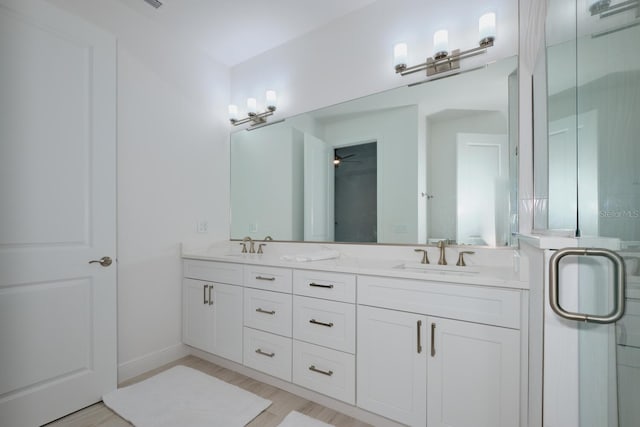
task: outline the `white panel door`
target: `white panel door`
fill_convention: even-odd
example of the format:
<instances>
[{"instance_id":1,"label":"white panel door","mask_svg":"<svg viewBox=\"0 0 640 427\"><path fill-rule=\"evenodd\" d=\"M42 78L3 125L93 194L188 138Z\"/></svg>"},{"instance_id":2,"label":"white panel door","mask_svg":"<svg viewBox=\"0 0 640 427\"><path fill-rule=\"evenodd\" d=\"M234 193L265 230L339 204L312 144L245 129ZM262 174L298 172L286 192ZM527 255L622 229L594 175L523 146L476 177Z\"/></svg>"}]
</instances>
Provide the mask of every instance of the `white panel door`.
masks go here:
<instances>
[{"instance_id":1,"label":"white panel door","mask_svg":"<svg viewBox=\"0 0 640 427\"><path fill-rule=\"evenodd\" d=\"M115 261L115 193L116 189L115 168L115 39L42 1L28 0L0 0L0 425L16 427L40 425L100 400L102 395L116 387L117 375L116 330L116 265L88 264L107 255Z\"/></svg>"},{"instance_id":2,"label":"white panel door","mask_svg":"<svg viewBox=\"0 0 640 427\"><path fill-rule=\"evenodd\" d=\"M416 314L359 305L357 311L357 406L413 427L422 427L426 426L427 408L427 347L425 342L426 316Z\"/></svg>"},{"instance_id":3,"label":"white panel door","mask_svg":"<svg viewBox=\"0 0 640 427\"><path fill-rule=\"evenodd\" d=\"M305 132L304 139L304 241L334 241L334 204L333 200L334 182L333 149L329 144Z\"/></svg>"},{"instance_id":4,"label":"white panel door","mask_svg":"<svg viewBox=\"0 0 640 427\"><path fill-rule=\"evenodd\" d=\"M428 427L514 427L519 425L520 377L520 343L518 330L439 318L429 318L430 347L428 351L427 423Z\"/></svg>"},{"instance_id":5,"label":"white panel door","mask_svg":"<svg viewBox=\"0 0 640 427\"><path fill-rule=\"evenodd\" d=\"M509 193L508 180L509 176L508 165L508 142L507 135L491 134L474 134L458 133L457 141L457 244L473 244L495 246L505 245L509 239L509 222L508 207ZM483 215L477 214L484 211Z\"/></svg>"}]
</instances>

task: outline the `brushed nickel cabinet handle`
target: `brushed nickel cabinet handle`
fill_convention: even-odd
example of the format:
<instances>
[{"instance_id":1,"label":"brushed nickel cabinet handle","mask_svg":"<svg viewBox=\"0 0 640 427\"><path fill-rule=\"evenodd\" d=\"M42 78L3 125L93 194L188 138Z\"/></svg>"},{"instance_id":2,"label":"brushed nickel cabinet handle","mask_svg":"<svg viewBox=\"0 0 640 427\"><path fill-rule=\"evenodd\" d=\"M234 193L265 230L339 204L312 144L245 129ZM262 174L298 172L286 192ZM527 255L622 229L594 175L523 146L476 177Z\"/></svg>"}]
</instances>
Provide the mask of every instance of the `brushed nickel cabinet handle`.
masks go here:
<instances>
[{"instance_id":1,"label":"brushed nickel cabinet handle","mask_svg":"<svg viewBox=\"0 0 640 427\"><path fill-rule=\"evenodd\" d=\"M309 286L311 287L315 287L331 289L335 286L332 284L327 285L323 284L320 284L312 282L313 283L309 283Z\"/></svg>"},{"instance_id":2,"label":"brushed nickel cabinet handle","mask_svg":"<svg viewBox=\"0 0 640 427\"><path fill-rule=\"evenodd\" d=\"M315 320L316 319L312 319L308 322L310 323L322 326L329 327L333 327L335 323L331 322L327 323Z\"/></svg>"},{"instance_id":3,"label":"brushed nickel cabinet handle","mask_svg":"<svg viewBox=\"0 0 640 427\"><path fill-rule=\"evenodd\" d=\"M272 358L276 355L275 354L274 352L269 353L265 352L259 348L254 351L258 354Z\"/></svg>"},{"instance_id":4,"label":"brushed nickel cabinet handle","mask_svg":"<svg viewBox=\"0 0 640 427\"><path fill-rule=\"evenodd\" d=\"M268 277L260 276L256 276L256 280L274 281L275 281L275 277Z\"/></svg>"},{"instance_id":5,"label":"brushed nickel cabinet handle","mask_svg":"<svg viewBox=\"0 0 640 427\"><path fill-rule=\"evenodd\" d=\"M276 311L274 310L270 310L270 311L262 309L263 308L257 308L255 311L260 313L272 315L275 315Z\"/></svg>"},{"instance_id":6,"label":"brushed nickel cabinet handle","mask_svg":"<svg viewBox=\"0 0 640 427\"><path fill-rule=\"evenodd\" d=\"M208 295L209 299L209 305L213 305L214 301L213 301L211 293L214 286L213 285L209 285Z\"/></svg>"},{"instance_id":7,"label":"brushed nickel cabinet handle","mask_svg":"<svg viewBox=\"0 0 640 427\"><path fill-rule=\"evenodd\" d=\"M112 260L110 257L106 256L105 256L98 260L92 260L88 262L90 264L95 263L99 263L101 266L106 267L110 266L112 264Z\"/></svg>"},{"instance_id":8,"label":"brushed nickel cabinet handle","mask_svg":"<svg viewBox=\"0 0 640 427\"><path fill-rule=\"evenodd\" d=\"M436 324L434 321L431 325L431 357L435 357L436 353L435 344L435 334Z\"/></svg>"},{"instance_id":9,"label":"brushed nickel cabinet handle","mask_svg":"<svg viewBox=\"0 0 640 427\"><path fill-rule=\"evenodd\" d=\"M419 320L417 322L417 352L419 355L422 351L421 338L421 330L422 322L423 321Z\"/></svg>"},{"instance_id":10,"label":"brushed nickel cabinet handle","mask_svg":"<svg viewBox=\"0 0 640 427\"><path fill-rule=\"evenodd\" d=\"M333 375L333 371L330 370L326 371L316 368L315 365L311 365L308 369L311 371L322 374L327 376L331 376Z\"/></svg>"},{"instance_id":11,"label":"brushed nickel cabinet handle","mask_svg":"<svg viewBox=\"0 0 640 427\"><path fill-rule=\"evenodd\" d=\"M203 304L207 305L210 302L207 299L207 293L208 285L203 285Z\"/></svg>"}]
</instances>

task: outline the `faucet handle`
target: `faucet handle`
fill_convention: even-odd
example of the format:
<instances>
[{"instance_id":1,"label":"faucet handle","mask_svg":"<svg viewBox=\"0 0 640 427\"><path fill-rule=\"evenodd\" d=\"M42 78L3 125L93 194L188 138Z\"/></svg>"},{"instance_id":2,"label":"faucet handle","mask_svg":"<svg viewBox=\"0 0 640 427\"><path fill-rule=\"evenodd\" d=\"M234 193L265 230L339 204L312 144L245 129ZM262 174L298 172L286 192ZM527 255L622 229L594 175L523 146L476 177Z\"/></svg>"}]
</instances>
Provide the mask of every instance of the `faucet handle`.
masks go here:
<instances>
[{"instance_id":1,"label":"faucet handle","mask_svg":"<svg viewBox=\"0 0 640 427\"><path fill-rule=\"evenodd\" d=\"M462 266L462 267L466 266L466 264L464 260L464 255L467 254L473 254L476 252L472 251L460 251L459 254L458 260L456 264L456 266Z\"/></svg>"},{"instance_id":2,"label":"faucet handle","mask_svg":"<svg viewBox=\"0 0 640 427\"><path fill-rule=\"evenodd\" d=\"M415 252L423 252L423 256L421 262L423 264L429 264L428 253L426 249L414 249Z\"/></svg>"},{"instance_id":3,"label":"faucet handle","mask_svg":"<svg viewBox=\"0 0 640 427\"><path fill-rule=\"evenodd\" d=\"M242 245L242 248L241 253L247 253L247 249L246 244L245 242L241 242L240 245Z\"/></svg>"},{"instance_id":4,"label":"faucet handle","mask_svg":"<svg viewBox=\"0 0 640 427\"><path fill-rule=\"evenodd\" d=\"M257 253L259 254L263 254L263 250L262 248L267 245L264 243L260 243L258 246L258 248Z\"/></svg>"}]
</instances>

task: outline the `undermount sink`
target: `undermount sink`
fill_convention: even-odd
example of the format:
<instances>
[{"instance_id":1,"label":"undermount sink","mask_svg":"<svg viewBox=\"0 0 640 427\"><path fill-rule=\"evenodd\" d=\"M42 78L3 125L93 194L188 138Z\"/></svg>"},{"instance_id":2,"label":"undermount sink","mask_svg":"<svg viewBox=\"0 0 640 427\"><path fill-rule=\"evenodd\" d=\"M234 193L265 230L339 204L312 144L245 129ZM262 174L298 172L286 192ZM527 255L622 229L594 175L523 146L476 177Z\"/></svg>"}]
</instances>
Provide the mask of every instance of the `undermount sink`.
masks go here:
<instances>
[{"instance_id":1,"label":"undermount sink","mask_svg":"<svg viewBox=\"0 0 640 427\"><path fill-rule=\"evenodd\" d=\"M469 274L474 274L479 272L478 268L474 266L467 266L445 265L430 264L414 263L405 263L393 267L399 269L411 270L415 270L428 272L441 273Z\"/></svg>"}]
</instances>

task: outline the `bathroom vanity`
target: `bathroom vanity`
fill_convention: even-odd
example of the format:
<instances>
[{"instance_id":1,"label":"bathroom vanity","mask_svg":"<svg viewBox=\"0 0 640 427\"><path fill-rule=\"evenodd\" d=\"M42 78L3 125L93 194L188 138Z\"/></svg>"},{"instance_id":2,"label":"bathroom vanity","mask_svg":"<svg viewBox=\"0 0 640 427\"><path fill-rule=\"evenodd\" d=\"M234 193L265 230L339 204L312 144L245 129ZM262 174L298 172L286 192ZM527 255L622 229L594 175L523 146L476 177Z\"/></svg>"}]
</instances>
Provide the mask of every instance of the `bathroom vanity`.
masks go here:
<instances>
[{"instance_id":1,"label":"bathroom vanity","mask_svg":"<svg viewBox=\"0 0 640 427\"><path fill-rule=\"evenodd\" d=\"M183 340L185 344L251 369L304 388L355 408L373 413L402 424L413 426L464 426L485 427L526 425L528 289L510 266L479 267L433 266L399 262L385 259L344 257L327 261L301 262L283 261L277 256L232 253L222 250L184 252L183 311Z\"/></svg>"}]
</instances>

